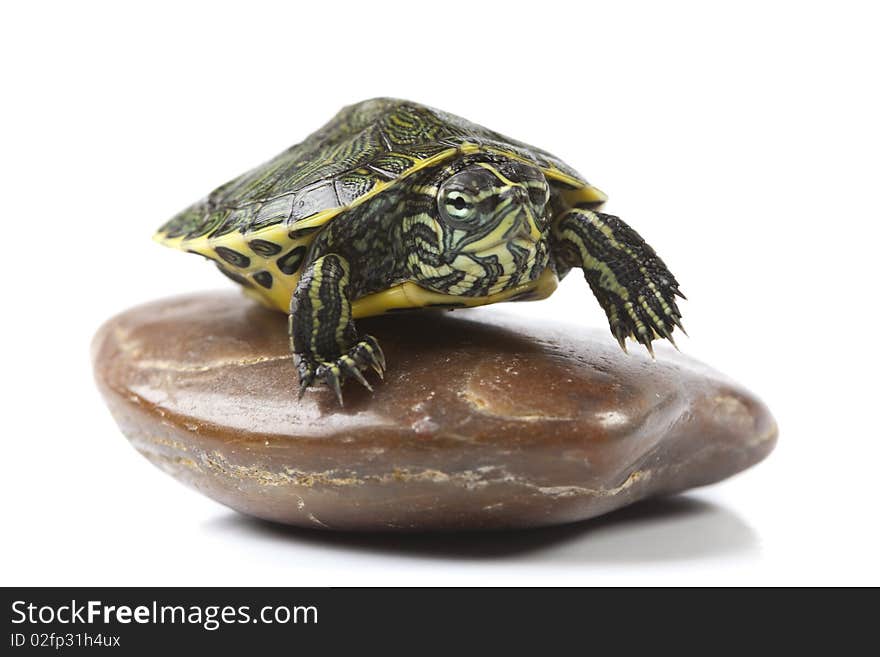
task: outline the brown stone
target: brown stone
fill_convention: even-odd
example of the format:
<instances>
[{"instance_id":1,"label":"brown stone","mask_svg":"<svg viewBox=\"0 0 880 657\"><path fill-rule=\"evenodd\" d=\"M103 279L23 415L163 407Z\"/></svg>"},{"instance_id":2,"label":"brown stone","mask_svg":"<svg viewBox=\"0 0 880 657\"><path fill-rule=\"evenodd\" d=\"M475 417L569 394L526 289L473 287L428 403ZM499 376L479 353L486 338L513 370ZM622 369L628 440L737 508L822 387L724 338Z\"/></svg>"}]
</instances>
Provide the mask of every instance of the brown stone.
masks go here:
<instances>
[{"instance_id":1,"label":"brown stone","mask_svg":"<svg viewBox=\"0 0 880 657\"><path fill-rule=\"evenodd\" d=\"M242 512L282 523L341 530L445 530L528 527L564 523L593 517L642 499L719 481L763 459L774 447L778 429L766 407L749 392L699 363L662 347L655 362L639 351L626 356L607 335L475 310L459 313L419 312L359 321L359 329L377 336L387 355L389 373L373 394L348 381L342 410L328 389L311 390L299 401L283 315L263 309L235 293L207 293L162 300L130 310L104 324L93 344L96 379L113 415L133 446L158 467L212 498Z\"/></svg>"}]
</instances>

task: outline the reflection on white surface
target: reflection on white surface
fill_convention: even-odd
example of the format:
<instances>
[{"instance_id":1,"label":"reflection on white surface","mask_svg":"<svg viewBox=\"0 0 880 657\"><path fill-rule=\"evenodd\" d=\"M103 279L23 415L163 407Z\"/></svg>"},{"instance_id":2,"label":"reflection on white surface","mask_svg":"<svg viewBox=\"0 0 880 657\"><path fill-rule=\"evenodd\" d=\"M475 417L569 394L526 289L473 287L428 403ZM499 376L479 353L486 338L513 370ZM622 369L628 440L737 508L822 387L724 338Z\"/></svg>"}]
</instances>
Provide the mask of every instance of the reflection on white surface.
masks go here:
<instances>
[{"instance_id":1,"label":"reflection on white surface","mask_svg":"<svg viewBox=\"0 0 880 657\"><path fill-rule=\"evenodd\" d=\"M227 540L233 535L236 539L252 545L272 543L271 554L288 564L291 556L312 548L323 551L325 556L359 561L362 567L376 566L387 557L415 560L499 560L554 564L627 564L703 559L725 556L746 556L757 551L756 533L740 517L725 507L691 497L678 496L644 502L597 519L569 525L524 531L441 534L361 534L325 532L287 527L257 520L235 513L215 518L206 525L205 530Z\"/></svg>"}]
</instances>

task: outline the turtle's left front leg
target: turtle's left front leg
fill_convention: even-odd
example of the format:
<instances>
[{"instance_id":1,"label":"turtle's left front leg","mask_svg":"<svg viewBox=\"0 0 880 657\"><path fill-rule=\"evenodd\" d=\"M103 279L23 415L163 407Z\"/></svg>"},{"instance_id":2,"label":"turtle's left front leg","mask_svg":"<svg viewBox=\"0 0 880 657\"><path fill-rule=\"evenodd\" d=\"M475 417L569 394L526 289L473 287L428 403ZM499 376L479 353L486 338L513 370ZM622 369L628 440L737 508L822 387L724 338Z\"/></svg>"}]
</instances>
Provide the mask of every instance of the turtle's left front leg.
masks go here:
<instances>
[{"instance_id":1,"label":"turtle's left front leg","mask_svg":"<svg viewBox=\"0 0 880 657\"><path fill-rule=\"evenodd\" d=\"M350 265L344 257L331 253L318 258L305 269L292 297L289 320L289 329L291 349L295 357L300 386L299 397L318 378L334 390L341 406L342 402L341 384L348 377L354 378L372 392L372 388L362 373L371 367L382 377L384 373L385 359L376 339L368 335L358 338L352 316L350 293Z\"/></svg>"},{"instance_id":2,"label":"turtle's left front leg","mask_svg":"<svg viewBox=\"0 0 880 657\"><path fill-rule=\"evenodd\" d=\"M572 267L580 267L594 294L608 317L611 331L625 351L625 338L631 337L641 343L653 354L651 343L657 336L672 340L672 332L676 326L683 330L680 313L675 300L675 296L684 297L675 278L651 247L630 227L616 216L596 212L586 208L575 207L561 215L552 228L553 249L558 271L563 273Z\"/></svg>"}]
</instances>

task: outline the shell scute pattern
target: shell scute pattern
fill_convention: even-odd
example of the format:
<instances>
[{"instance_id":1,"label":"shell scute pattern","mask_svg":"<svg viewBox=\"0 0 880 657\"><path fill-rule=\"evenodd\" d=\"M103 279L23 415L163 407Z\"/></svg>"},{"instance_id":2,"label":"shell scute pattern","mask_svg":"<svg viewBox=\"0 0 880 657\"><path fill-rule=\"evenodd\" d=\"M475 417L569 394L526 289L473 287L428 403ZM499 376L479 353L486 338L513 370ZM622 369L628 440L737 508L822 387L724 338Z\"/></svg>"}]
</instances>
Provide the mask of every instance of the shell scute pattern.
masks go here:
<instances>
[{"instance_id":1,"label":"shell scute pattern","mask_svg":"<svg viewBox=\"0 0 880 657\"><path fill-rule=\"evenodd\" d=\"M411 158L399 153L390 152L373 159L368 165L371 170L380 176L388 180L394 180L410 169L415 165L415 161Z\"/></svg>"},{"instance_id":2,"label":"shell scute pattern","mask_svg":"<svg viewBox=\"0 0 880 657\"><path fill-rule=\"evenodd\" d=\"M286 220L291 216L295 202L294 195L290 194L286 194L269 200L259 206L255 213L252 221L244 232L253 232L263 227L276 224Z\"/></svg>"},{"instance_id":3,"label":"shell scute pattern","mask_svg":"<svg viewBox=\"0 0 880 657\"><path fill-rule=\"evenodd\" d=\"M278 254L282 250L282 246L270 241L258 238L249 241L248 244L252 251L264 257L268 258Z\"/></svg>"},{"instance_id":4,"label":"shell scute pattern","mask_svg":"<svg viewBox=\"0 0 880 657\"><path fill-rule=\"evenodd\" d=\"M276 260L276 265L283 274L290 276L297 273L305 257L307 250L306 245L300 245L291 250L287 253Z\"/></svg>"},{"instance_id":5,"label":"shell scute pattern","mask_svg":"<svg viewBox=\"0 0 880 657\"><path fill-rule=\"evenodd\" d=\"M376 184L375 175L364 169L348 172L339 177L335 182L336 192L340 205L344 206L349 205L370 191Z\"/></svg>"},{"instance_id":6,"label":"shell scute pattern","mask_svg":"<svg viewBox=\"0 0 880 657\"><path fill-rule=\"evenodd\" d=\"M391 99L374 99L343 108L333 119L302 142L291 147L264 164L223 185L167 222L158 232L158 241L211 258L235 281L245 280L281 296L278 277L290 279L282 286L288 290L295 286L312 240L333 217L430 162L440 160L466 148L493 148L562 172L586 186L578 174L548 154L450 114L410 102Z\"/></svg>"},{"instance_id":7,"label":"shell scute pattern","mask_svg":"<svg viewBox=\"0 0 880 657\"><path fill-rule=\"evenodd\" d=\"M336 190L335 184L333 180L318 183L297 193L288 219L294 223L300 220L305 219L325 209L331 209L341 206Z\"/></svg>"},{"instance_id":8,"label":"shell scute pattern","mask_svg":"<svg viewBox=\"0 0 880 657\"><path fill-rule=\"evenodd\" d=\"M271 289L273 284L273 278L270 272L262 270L254 273L253 277L256 282L263 287L267 289Z\"/></svg>"},{"instance_id":9,"label":"shell scute pattern","mask_svg":"<svg viewBox=\"0 0 880 657\"><path fill-rule=\"evenodd\" d=\"M252 223L259 206L251 205L246 205L238 208L232 208L222 223L210 232L205 235L210 238L216 239L237 231L243 226L247 226Z\"/></svg>"},{"instance_id":10,"label":"shell scute pattern","mask_svg":"<svg viewBox=\"0 0 880 657\"><path fill-rule=\"evenodd\" d=\"M376 99L345 108L326 125L299 144L288 149L265 164L218 188L207 197L179 214L159 230L168 237L201 236L220 237L236 229L246 233L277 223L293 224L318 212L348 205L371 191L378 181L400 177L426 159L466 143L480 144L509 152L579 179L578 174L552 156L449 114L404 101ZM208 217L225 210L230 212L219 225Z\"/></svg>"},{"instance_id":11,"label":"shell scute pattern","mask_svg":"<svg viewBox=\"0 0 880 657\"><path fill-rule=\"evenodd\" d=\"M249 267L251 261L249 257L231 248L223 246L216 246L214 250L221 259L230 264L236 267L243 268Z\"/></svg>"}]
</instances>

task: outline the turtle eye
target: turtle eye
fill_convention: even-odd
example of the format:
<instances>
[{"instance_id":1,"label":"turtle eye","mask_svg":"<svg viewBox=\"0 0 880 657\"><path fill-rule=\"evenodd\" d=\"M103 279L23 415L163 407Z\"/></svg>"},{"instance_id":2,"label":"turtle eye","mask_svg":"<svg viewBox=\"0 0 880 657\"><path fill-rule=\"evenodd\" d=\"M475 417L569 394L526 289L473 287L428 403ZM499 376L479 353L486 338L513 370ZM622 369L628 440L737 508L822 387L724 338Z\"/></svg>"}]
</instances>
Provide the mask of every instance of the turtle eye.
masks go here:
<instances>
[{"instance_id":1,"label":"turtle eye","mask_svg":"<svg viewBox=\"0 0 880 657\"><path fill-rule=\"evenodd\" d=\"M473 222L477 216L476 205L464 191L456 190L449 190L440 196L438 205L440 213L444 220L453 225L464 225Z\"/></svg>"}]
</instances>

